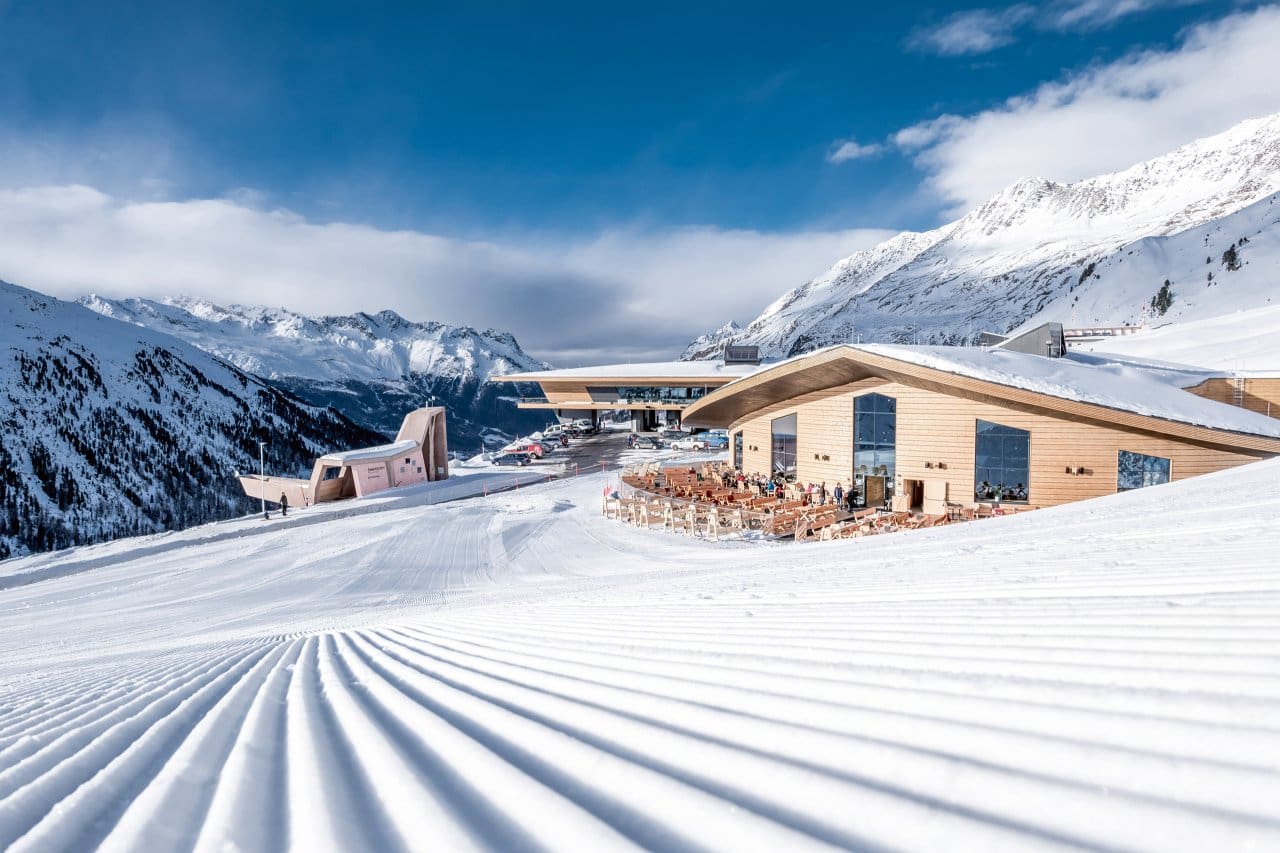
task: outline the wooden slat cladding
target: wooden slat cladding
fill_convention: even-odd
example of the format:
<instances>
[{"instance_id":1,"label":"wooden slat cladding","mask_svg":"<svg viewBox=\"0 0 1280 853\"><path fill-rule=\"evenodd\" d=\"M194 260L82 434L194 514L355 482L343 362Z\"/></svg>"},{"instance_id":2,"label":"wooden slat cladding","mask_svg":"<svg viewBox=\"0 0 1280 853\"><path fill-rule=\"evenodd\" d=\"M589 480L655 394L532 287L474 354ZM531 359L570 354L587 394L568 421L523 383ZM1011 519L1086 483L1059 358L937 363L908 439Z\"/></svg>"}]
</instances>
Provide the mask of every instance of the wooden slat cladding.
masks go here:
<instances>
[{"instance_id":1,"label":"wooden slat cladding","mask_svg":"<svg viewBox=\"0 0 1280 853\"><path fill-rule=\"evenodd\" d=\"M1235 405L1272 417L1280 418L1280 377L1266 377L1254 378L1244 377L1239 380L1228 378L1217 378L1208 380L1186 390L1199 396L1219 402Z\"/></svg>"},{"instance_id":2,"label":"wooden slat cladding","mask_svg":"<svg viewBox=\"0 0 1280 853\"><path fill-rule=\"evenodd\" d=\"M798 425L798 479L804 482L848 483L852 477L853 397L871 390L897 399L897 436L896 475L899 491L902 478L946 483L952 500L971 501L974 487L975 422L980 418L1031 432L1029 503L1044 507L1116 492L1118 453L1121 449L1171 459L1171 479L1178 480L1255 461L1256 454L1230 452L1132 431L1018 410L991 403L957 397L928 389L869 379L829 392L816 392L783 404L776 404L732 427L744 431L744 468L749 472L770 470L770 424L773 418L796 412ZM1083 475L1064 473L1067 468L1087 470Z\"/></svg>"},{"instance_id":3,"label":"wooden slat cladding","mask_svg":"<svg viewBox=\"0 0 1280 853\"><path fill-rule=\"evenodd\" d=\"M701 426L725 426L750 416L767 406L801 398L809 394L824 393L843 384L878 377L885 380L930 388L952 396L994 404L1006 408L1105 427L1110 425L1154 438L1166 438L1223 451L1253 453L1258 458L1280 454L1280 439L1262 435L1234 432L1133 413L1095 404L1061 398L918 365L847 346L839 346L769 368L712 393L691 405L685 412L685 423Z\"/></svg>"},{"instance_id":4,"label":"wooden slat cladding","mask_svg":"<svg viewBox=\"0 0 1280 853\"><path fill-rule=\"evenodd\" d=\"M734 426L735 430L741 428L744 435L744 470L748 473L768 473L771 469L771 426L773 419L797 413L797 476L805 482L826 483L833 488L836 482L849 483L852 469L852 434L853 422L852 399L854 394L886 385L883 379L867 379L839 388L811 393L787 402L767 406L756 416Z\"/></svg>"}]
</instances>

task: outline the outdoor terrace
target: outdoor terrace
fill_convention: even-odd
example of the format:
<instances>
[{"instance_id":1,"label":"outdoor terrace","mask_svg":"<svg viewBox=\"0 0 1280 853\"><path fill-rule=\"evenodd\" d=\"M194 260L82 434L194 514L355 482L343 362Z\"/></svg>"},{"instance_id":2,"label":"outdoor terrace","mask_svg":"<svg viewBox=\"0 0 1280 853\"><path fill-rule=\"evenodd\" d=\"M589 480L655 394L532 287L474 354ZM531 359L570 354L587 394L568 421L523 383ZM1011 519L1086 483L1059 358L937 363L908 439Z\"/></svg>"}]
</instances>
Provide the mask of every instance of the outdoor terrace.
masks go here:
<instances>
[{"instance_id":1,"label":"outdoor terrace","mask_svg":"<svg viewBox=\"0 0 1280 853\"><path fill-rule=\"evenodd\" d=\"M618 497L606 496L603 506L603 516L647 528L655 527L716 540L723 535L747 536L751 531L768 538L835 540L932 527L1028 511L1036 507L1002 505L998 503L946 504L947 513L937 515L872 508L849 510L831 503L815 504L793 483L778 495L761 495L759 491L726 486L723 477L731 469L727 462L706 462L693 466L664 467L655 462L625 468Z\"/></svg>"}]
</instances>

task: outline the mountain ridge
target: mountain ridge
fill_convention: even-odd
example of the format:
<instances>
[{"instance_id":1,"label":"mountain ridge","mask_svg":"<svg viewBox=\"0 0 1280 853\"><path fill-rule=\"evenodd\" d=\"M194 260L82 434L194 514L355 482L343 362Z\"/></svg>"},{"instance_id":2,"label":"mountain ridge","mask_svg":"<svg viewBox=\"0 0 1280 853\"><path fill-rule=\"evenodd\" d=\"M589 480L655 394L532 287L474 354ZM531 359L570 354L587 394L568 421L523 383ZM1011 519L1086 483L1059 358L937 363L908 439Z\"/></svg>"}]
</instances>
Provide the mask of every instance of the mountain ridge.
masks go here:
<instances>
[{"instance_id":1,"label":"mountain ridge","mask_svg":"<svg viewBox=\"0 0 1280 853\"><path fill-rule=\"evenodd\" d=\"M263 439L267 470L273 473L300 474L325 452L376 443L380 437L329 409L308 405L287 392L170 335L105 317L87 308L0 281L0 321L9 333L0 355L0 392L7 403L0 425L0 558L139 534L159 532L239 516L253 509L234 477L235 470L256 470L259 464L258 441Z\"/></svg>"},{"instance_id":2,"label":"mountain ridge","mask_svg":"<svg viewBox=\"0 0 1280 853\"><path fill-rule=\"evenodd\" d=\"M1280 190L1280 114L1245 121L1220 134L1191 142L1167 154L1120 171L1067 184L1037 177L1021 178L953 222L925 232L904 232L874 247L841 259L822 275L781 295L741 330L724 335L709 333L685 349L684 358L705 358L717 354L728 341L760 345L765 355L787 356L847 340L945 344L972 342L981 330L1004 332L1045 320L1099 324L1139 323L1166 279L1200 300L1195 319L1264 304L1266 283L1257 283L1250 301L1233 298L1213 308L1184 264L1162 270L1158 263L1145 263L1146 280L1116 274L1125 256L1143 257L1157 237L1163 250L1183 257L1197 238L1210 261L1240 247L1240 238L1250 238L1249 262L1271 273L1280 257L1269 235L1278 227L1269 213Z\"/></svg>"},{"instance_id":3,"label":"mountain ridge","mask_svg":"<svg viewBox=\"0 0 1280 853\"><path fill-rule=\"evenodd\" d=\"M490 382L496 375L545 369L548 365L526 354L510 332L407 319L393 310L313 317L283 308L218 304L210 300L183 296L156 300L136 298L112 299L91 294L79 300L86 307L120 320L165 331L265 379L315 405L331 405L361 425L388 436L394 435L405 411L434 400L449 408L450 445L471 450L504 435L543 425L540 417L516 408L511 387Z\"/></svg>"}]
</instances>

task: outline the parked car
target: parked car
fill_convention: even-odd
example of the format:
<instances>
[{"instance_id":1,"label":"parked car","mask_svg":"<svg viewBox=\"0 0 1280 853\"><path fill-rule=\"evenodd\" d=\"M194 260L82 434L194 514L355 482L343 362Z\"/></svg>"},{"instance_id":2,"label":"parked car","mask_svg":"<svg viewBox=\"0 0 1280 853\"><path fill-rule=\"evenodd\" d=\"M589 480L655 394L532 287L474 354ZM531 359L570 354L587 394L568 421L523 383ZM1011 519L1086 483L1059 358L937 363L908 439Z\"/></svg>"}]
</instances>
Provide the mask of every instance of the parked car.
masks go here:
<instances>
[{"instance_id":1,"label":"parked car","mask_svg":"<svg viewBox=\"0 0 1280 853\"><path fill-rule=\"evenodd\" d=\"M529 454L519 453L503 453L494 457L492 461L494 465L523 467L531 463L533 457Z\"/></svg>"},{"instance_id":2,"label":"parked car","mask_svg":"<svg viewBox=\"0 0 1280 853\"><path fill-rule=\"evenodd\" d=\"M697 450L706 450L708 445L704 437L700 435L696 436L685 436L676 440L671 442L669 446L673 449L686 451Z\"/></svg>"},{"instance_id":3,"label":"parked car","mask_svg":"<svg viewBox=\"0 0 1280 853\"><path fill-rule=\"evenodd\" d=\"M566 430L565 425L557 423L549 425L542 430L542 436L545 438L559 440L565 434Z\"/></svg>"},{"instance_id":4,"label":"parked car","mask_svg":"<svg viewBox=\"0 0 1280 853\"><path fill-rule=\"evenodd\" d=\"M653 450L663 449L665 445L662 439L656 436L646 435L639 435L631 442L631 446L640 449L655 449Z\"/></svg>"},{"instance_id":5,"label":"parked car","mask_svg":"<svg viewBox=\"0 0 1280 853\"><path fill-rule=\"evenodd\" d=\"M535 456L539 458L545 455L545 449L540 444L527 439L519 439L502 448L504 453L521 453Z\"/></svg>"},{"instance_id":6,"label":"parked car","mask_svg":"<svg viewBox=\"0 0 1280 853\"><path fill-rule=\"evenodd\" d=\"M664 438L678 438L689 435L689 432L676 425L663 424L657 428L657 433Z\"/></svg>"},{"instance_id":7,"label":"parked car","mask_svg":"<svg viewBox=\"0 0 1280 853\"><path fill-rule=\"evenodd\" d=\"M571 422L571 426L577 429L583 435L591 435L596 433L597 429L589 419L579 418Z\"/></svg>"},{"instance_id":8,"label":"parked car","mask_svg":"<svg viewBox=\"0 0 1280 853\"><path fill-rule=\"evenodd\" d=\"M727 435L712 431L713 432L701 433L695 437L703 441L708 449L727 449L729 445L729 439Z\"/></svg>"}]
</instances>

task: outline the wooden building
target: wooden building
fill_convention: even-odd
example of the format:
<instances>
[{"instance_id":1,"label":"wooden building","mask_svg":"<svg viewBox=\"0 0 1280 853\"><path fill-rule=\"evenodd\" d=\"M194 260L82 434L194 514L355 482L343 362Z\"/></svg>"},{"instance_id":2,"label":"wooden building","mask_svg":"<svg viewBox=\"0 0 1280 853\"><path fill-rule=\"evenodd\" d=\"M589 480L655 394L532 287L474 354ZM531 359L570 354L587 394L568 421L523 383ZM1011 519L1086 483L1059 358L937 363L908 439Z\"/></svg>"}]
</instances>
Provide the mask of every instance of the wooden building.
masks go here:
<instances>
[{"instance_id":1,"label":"wooden building","mask_svg":"<svg viewBox=\"0 0 1280 853\"><path fill-rule=\"evenodd\" d=\"M853 485L862 503L941 514L947 502L999 501L1036 506L1049 506L1208 473L1280 454L1280 420L1266 417L1258 405L1233 405L1222 397L1223 384L1196 372L1163 371L1096 359L1052 358L1001 349L840 345L772 365L702 396L683 411L686 425L730 429L730 453L735 466L747 473L779 472L806 482Z\"/></svg>"}]
</instances>

